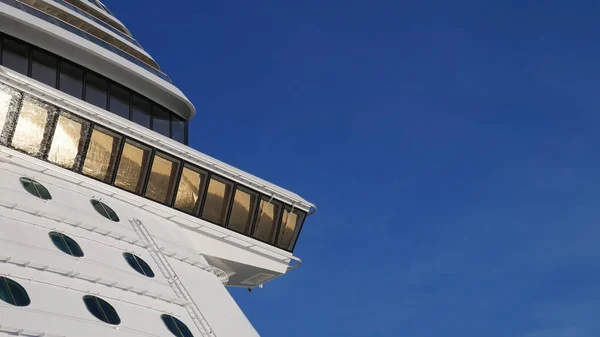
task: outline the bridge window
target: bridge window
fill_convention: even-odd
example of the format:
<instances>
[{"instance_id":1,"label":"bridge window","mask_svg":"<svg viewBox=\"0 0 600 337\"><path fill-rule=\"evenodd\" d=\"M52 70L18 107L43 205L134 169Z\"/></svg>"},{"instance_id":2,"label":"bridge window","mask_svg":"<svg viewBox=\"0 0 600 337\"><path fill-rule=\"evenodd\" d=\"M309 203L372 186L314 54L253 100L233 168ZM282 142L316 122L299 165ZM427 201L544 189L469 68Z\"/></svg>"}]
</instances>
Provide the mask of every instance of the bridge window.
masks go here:
<instances>
[{"instance_id":1,"label":"bridge window","mask_svg":"<svg viewBox=\"0 0 600 337\"><path fill-rule=\"evenodd\" d=\"M219 225L223 225L227 214L233 183L219 177L213 176L210 180L202 214L202 218Z\"/></svg>"},{"instance_id":2,"label":"bridge window","mask_svg":"<svg viewBox=\"0 0 600 337\"><path fill-rule=\"evenodd\" d=\"M130 99L130 92L122 86L112 83L111 82L110 89L110 105L109 107L110 111L126 119L130 119L130 111L129 107Z\"/></svg>"},{"instance_id":3,"label":"bridge window","mask_svg":"<svg viewBox=\"0 0 600 337\"><path fill-rule=\"evenodd\" d=\"M282 205L278 202L274 200L269 201L266 197L263 197L260 202L258 218L253 234L253 237L261 241L273 244L275 231L280 218Z\"/></svg>"},{"instance_id":4,"label":"bridge window","mask_svg":"<svg viewBox=\"0 0 600 337\"><path fill-rule=\"evenodd\" d=\"M95 75L87 71L85 81L86 85L85 90L85 98L87 102L92 104L98 107L103 109L107 109L107 101L108 81L101 77Z\"/></svg>"},{"instance_id":5,"label":"bridge window","mask_svg":"<svg viewBox=\"0 0 600 337\"><path fill-rule=\"evenodd\" d=\"M228 224L228 228L229 228L241 233L248 234L249 230L251 229L257 204L258 197L257 193L251 191L238 185L235 192L234 199Z\"/></svg>"},{"instance_id":6,"label":"bridge window","mask_svg":"<svg viewBox=\"0 0 600 337\"><path fill-rule=\"evenodd\" d=\"M177 209L190 214L196 214L198 213L206 181L207 174L204 172L192 166L185 165L183 169L179 183L178 189L174 206Z\"/></svg>"},{"instance_id":7,"label":"bridge window","mask_svg":"<svg viewBox=\"0 0 600 337\"><path fill-rule=\"evenodd\" d=\"M39 50L32 50L32 60L31 77L51 87L55 88L57 84L57 71L58 59L52 55L43 51Z\"/></svg>"},{"instance_id":8,"label":"bridge window","mask_svg":"<svg viewBox=\"0 0 600 337\"><path fill-rule=\"evenodd\" d=\"M59 117L57 122L48 156L49 161L62 167L69 169L74 169L77 163L81 160L82 140L83 134L86 133L89 128L89 124L73 116L62 113Z\"/></svg>"},{"instance_id":9,"label":"bridge window","mask_svg":"<svg viewBox=\"0 0 600 337\"><path fill-rule=\"evenodd\" d=\"M178 173L180 165L179 162L164 154L157 153L154 157L146 190L145 197L163 204L169 204L172 198L175 188Z\"/></svg>"},{"instance_id":10,"label":"bridge window","mask_svg":"<svg viewBox=\"0 0 600 337\"><path fill-rule=\"evenodd\" d=\"M122 151L116 178L114 185L116 186L136 194L141 194L142 189L148 166L150 155L151 153L149 148L130 140L127 140Z\"/></svg>"},{"instance_id":11,"label":"bridge window","mask_svg":"<svg viewBox=\"0 0 600 337\"><path fill-rule=\"evenodd\" d=\"M59 68L59 90L60 90L72 96L82 99L83 95L83 69L76 65L65 61L61 61Z\"/></svg>"},{"instance_id":12,"label":"bridge window","mask_svg":"<svg viewBox=\"0 0 600 337\"><path fill-rule=\"evenodd\" d=\"M152 108L152 129L157 132L167 137L171 137L170 130L171 122L169 112L164 109L158 106L154 105Z\"/></svg>"},{"instance_id":13,"label":"bridge window","mask_svg":"<svg viewBox=\"0 0 600 337\"><path fill-rule=\"evenodd\" d=\"M279 231L277 242L277 246L283 249L288 250L292 250L295 242L305 218L306 213L296 210L292 211L291 209L286 207L283 214L282 221Z\"/></svg>"},{"instance_id":14,"label":"bridge window","mask_svg":"<svg viewBox=\"0 0 600 337\"><path fill-rule=\"evenodd\" d=\"M113 175L114 167L121 140L121 137L109 131L99 127L94 127L90 140L82 170L83 174L102 181L106 183L110 183Z\"/></svg>"},{"instance_id":15,"label":"bridge window","mask_svg":"<svg viewBox=\"0 0 600 337\"><path fill-rule=\"evenodd\" d=\"M151 102L142 97L138 95L134 95L133 98L132 121L136 123L149 129L151 128Z\"/></svg>"},{"instance_id":16,"label":"bridge window","mask_svg":"<svg viewBox=\"0 0 600 337\"><path fill-rule=\"evenodd\" d=\"M26 95L23 100L11 144L13 148L20 150L34 156L40 156L42 149L42 142L46 133L46 129L51 117L55 114L55 109L49 105L30 96Z\"/></svg>"},{"instance_id":17,"label":"bridge window","mask_svg":"<svg viewBox=\"0 0 600 337\"><path fill-rule=\"evenodd\" d=\"M187 144L186 129L186 122L174 116L173 115L172 126L172 136L171 138L181 143L186 144Z\"/></svg>"},{"instance_id":18,"label":"bridge window","mask_svg":"<svg viewBox=\"0 0 600 337\"><path fill-rule=\"evenodd\" d=\"M7 67L24 75L28 75L28 67L29 49L27 45L18 41L11 39L5 38L2 45L2 65Z\"/></svg>"},{"instance_id":19,"label":"bridge window","mask_svg":"<svg viewBox=\"0 0 600 337\"><path fill-rule=\"evenodd\" d=\"M0 277L0 300L12 305L17 306L24 307L30 305L31 301L28 295L26 290L18 283L8 278L4 277Z\"/></svg>"}]
</instances>

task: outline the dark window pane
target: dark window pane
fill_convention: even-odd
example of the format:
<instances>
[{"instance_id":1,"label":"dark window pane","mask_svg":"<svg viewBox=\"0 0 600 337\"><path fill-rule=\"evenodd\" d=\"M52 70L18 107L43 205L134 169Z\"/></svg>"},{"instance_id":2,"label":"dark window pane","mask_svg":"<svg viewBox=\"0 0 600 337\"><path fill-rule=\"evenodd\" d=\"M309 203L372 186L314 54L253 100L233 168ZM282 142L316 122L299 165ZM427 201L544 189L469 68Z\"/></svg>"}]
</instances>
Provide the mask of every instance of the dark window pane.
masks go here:
<instances>
[{"instance_id":1,"label":"dark window pane","mask_svg":"<svg viewBox=\"0 0 600 337\"><path fill-rule=\"evenodd\" d=\"M172 125L172 136L171 138L181 143L185 143L185 121L181 120L177 118L173 118Z\"/></svg>"},{"instance_id":2,"label":"dark window pane","mask_svg":"<svg viewBox=\"0 0 600 337\"><path fill-rule=\"evenodd\" d=\"M117 222L121 221L120 220L115 211L107 205L98 200L92 199L91 202L95 210L100 214L106 218L113 221Z\"/></svg>"},{"instance_id":3,"label":"dark window pane","mask_svg":"<svg viewBox=\"0 0 600 337\"><path fill-rule=\"evenodd\" d=\"M148 277L152 278L155 276L151 268L150 267L144 260L137 256L130 253L124 253L123 255L128 264L135 270L139 273Z\"/></svg>"},{"instance_id":4,"label":"dark window pane","mask_svg":"<svg viewBox=\"0 0 600 337\"><path fill-rule=\"evenodd\" d=\"M234 199L228 225L229 228L241 233L247 234L253 221L256 207L256 202L258 197L257 194L250 191L244 188L238 187L235 192Z\"/></svg>"},{"instance_id":5,"label":"dark window pane","mask_svg":"<svg viewBox=\"0 0 600 337\"><path fill-rule=\"evenodd\" d=\"M115 325L116 325L120 324L121 320L116 311L109 303L101 299L97 299L102 309L108 320L108 323Z\"/></svg>"},{"instance_id":6,"label":"dark window pane","mask_svg":"<svg viewBox=\"0 0 600 337\"><path fill-rule=\"evenodd\" d=\"M7 303L17 306L28 306L31 302L31 301L25 289L21 285L14 281L8 278L0 277L0 299Z\"/></svg>"},{"instance_id":7,"label":"dark window pane","mask_svg":"<svg viewBox=\"0 0 600 337\"><path fill-rule=\"evenodd\" d=\"M210 180L206 199L202 213L202 218L223 226L226 215L228 209L232 186L232 183L220 178L214 177L210 179Z\"/></svg>"},{"instance_id":8,"label":"dark window pane","mask_svg":"<svg viewBox=\"0 0 600 337\"><path fill-rule=\"evenodd\" d=\"M253 237L261 241L270 243L272 244L274 240L274 234L280 217L281 207L281 203L274 201L269 202L269 199L262 198L260 202L258 219L254 230Z\"/></svg>"},{"instance_id":9,"label":"dark window pane","mask_svg":"<svg viewBox=\"0 0 600 337\"><path fill-rule=\"evenodd\" d=\"M110 111L124 118L129 119L130 117L129 105L130 103L130 92L123 87L116 84L111 83L110 88Z\"/></svg>"},{"instance_id":10,"label":"dark window pane","mask_svg":"<svg viewBox=\"0 0 600 337\"><path fill-rule=\"evenodd\" d=\"M135 95L133 99L132 121L138 124L147 128L150 128L151 116L151 102L142 97Z\"/></svg>"},{"instance_id":11,"label":"dark window pane","mask_svg":"<svg viewBox=\"0 0 600 337\"><path fill-rule=\"evenodd\" d=\"M157 132L167 137L170 137L170 113L166 110L161 107L154 105L152 108L152 116L153 118L152 129Z\"/></svg>"},{"instance_id":12,"label":"dark window pane","mask_svg":"<svg viewBox=\"0 0 600 337\"><path fill-rule=\"evenodd\" d=\"M167 205L172 200L172 196L174 192L177 175L179 168L179 162L162 154L157 154L154 158L146 190L145 196L150 199Z\"/></svg>"},{"instance_id":13,"label":"dark window pane","mask_svg":"<svg viewBox=\"0 0 600 337\"><path fill-rule=\"evenodd\" d=\"M24 75L28 75L28 65L29 49L27 45L17 41L11 39L5 38L3 44L2 61L2 65L7 67L20 73Z\"/></svg>"},{"instance_id":14,"label":"dark window pane","mask_svg":"<svg viewBox=\"0 0 600 337\"><path fill-rule=\"evenodd\" d=\"M107 80L101 77L88 72L86 75L86 88L85 99L87 102L92 104L103 109L107 109L107 98L108 84Z\"/></svg>"},{"instance_id":15,"label":"dark window pane","mask_svg":"<svg viewBox=\"0 0 600 337\"><path fill-rule=\"evenodd\" d=\"M180 337L193 337L192 333L186 325L178 319L174 317L169 315L163 314L161 318L170 332L175 336Z\"/></svg>"},{"instance_id":16,"label":"dark window pane","mask_svg":"<svg viewBox=\"0 0 600 337\"><path fill-rule=\"evenodd\" d=\"M192 167L186 165L183 170L181 176L174 206L177 209L190 214L197 214L200 202L201 202L206 179L206 174Z\"/></svg>"},{"instance_id":17,"label":"dark window pane","mask_svg":"<svg viewBox=\"0 0 600 337\"><path fill-rule=\"evenodd\" d=\"M49 235L52 241L57 248L63 252L69 255L77 257L81 257L84 255L79 245L73 239L68 236L61 233L55 232L50 232Z\"/></svg>"},{"instance_id":18,"label":"dark window pane","mask_svg":"<svg viewBox=\"0 0 600 337\"><path fill-rule=\"evenodd\" d=\"M98 319L106 323L116 325L120 324L121 321L115 309L108 303L102 299L94 296L87 295L82 298L89 312Z\"/></svg>"},{"instance_id":19,"label":"dark window pane","mask_svg":"<svg viewBox=\"0 0 600 337\"><path fill-rule=\"evenodd\" d=\"M56 57L42 51L34 50L32 56L33 60L32 65L31 77L39 81L52 87L56 87L57 73L57 65L58 61Z\"/></svg>"},{"instance_id":20,"label":"dark window pane","mask_svg":"<svg viewBox=\"0 0 600 337\"><path fill-rule=\"evenodd\" d=\"M29 192L31 194L39 198L46 200L50 200L52 199L51 195L47 189L42 185L38 182L29 178L24 178L23 176L20 180L20 181L25 190Z\"/></svg>"},{"instance_id":21,"label":"dark window pane","mask_svg":"<svg viewBox=\"0 0 600 337\"><path fill-rule=\"evenodd\" d=\"M61 61L60 65L59 80L59 89L64 92L70 95L81 99L83 91L83 69L76 65L65 61Z\"/></svg>"},{"instance_id":22,"label":"dark window pane","mask_svg":"<svg viewBox=\"0 0 600 337\"><path fill-rule=\"evenodd\" d=\"M109 183L112 177L114 171L117 154L121 141L121 137L103 129L95 127L92 132L82 171L83 174L100 180L104 182Z\"/></svg>"},{"instance_id":23,"label":"dark window pane","mask_svg":"<svg viewBox=\"0 0 600 337\"><path fill-rule=\"evenodd\" d=\"M129 140L125 144L122 151L116 178L114 185L133 193L137 194L141 194L144 180L146 176L151 150L148 148Z\"/></svg>"}]
</instances>

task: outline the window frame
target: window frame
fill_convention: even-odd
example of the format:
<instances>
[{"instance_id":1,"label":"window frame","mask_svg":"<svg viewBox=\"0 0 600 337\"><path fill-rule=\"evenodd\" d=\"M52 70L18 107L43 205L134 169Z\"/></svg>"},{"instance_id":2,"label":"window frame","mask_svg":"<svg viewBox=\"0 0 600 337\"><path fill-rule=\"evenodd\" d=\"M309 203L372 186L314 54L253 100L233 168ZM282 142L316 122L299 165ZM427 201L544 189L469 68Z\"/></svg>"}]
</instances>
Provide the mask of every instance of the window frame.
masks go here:
<instances>
[{"instance_id":1,"label":"window frame","mask_svg":"<svg viewBox=\"0 0 600 337\"><path fill-rule=\"evenodd\" d=\"M5 287L6 291L10 297L11 303L5 299L0 297L0 301L2 301L13 306L20 307L28 307L31 303L31 299L26 289L19 283L8 277L0 275L0 287ZM19 302L10 287L14 287L23 292L19 295L25 295L25 302L19 303Z\"/></svg>"},{"instance_id":2,"label":"window frame","mask_svg":"<svg viewBox=\"0 0 600 337\"><path fill-rule=\"evenodd\" d=\"M236 182L235 182L227 216L224 227L233 231L241 234L248 235L252 231L253 225L256 219L257 214L257 210L259 207L261 198L261 194L259 192L246 187ZM255 200L251 208L249 213L250 217L250 223L246 225L246 229L241 232L230 227L231 216L235 202L235 197L237 193L238 189L247 194L255 196Z\"/></svg>"},{"instance_id":3,"label":"window frame","mask_svg":"<svg viewBox=\"0 0 600 337\"><path fill-rule=\"evenodd\" d=\"M205 184L202 203L198 217L203 220L221 227L226 227L227 223L227 220L229 216L229 212L234 192L235 181L231 180L212 172L208 171L209 175ZM223 224L219 224L210 220L204 218L203 214L206 204L208 197L208 192L210 185L210 183L213 178L218 181L222 183L231 187L229 195L226 202L228 202L224 208Z\"/></svg>"},{"instance_id":4,"label":"window frame","mask_svg":"<svg viewBox=\"0 0 600 337\"><path fill-rule=\"evenodd\" d=\"M147 262L136 254L130 252L126 252L122 254L122 255L124 259L130 267L140 274L145 276L149 278L154 278L155 274L153 270ZM135 262L139 268L139 270L132 264L128 258L129 255Z\"/></svg>"},{"instance_id":5,"label":"window frame","mask_svg":"<svg viewBox=\"0 0 600 337\"><path fill-rule=\"evenodd\" d=\"M31 178L27 177L20 177L19 180L23 188L28 192L34 196L45 201L49 201L52 200L52 196L48 189L43 185L37 181ZM25 185L25 181L23 180L28 180L28 182L32 185L34 189L36 194L33 192L27 189ZM48 194L48 198L42 196L42 194L36 185L36 184L40 186L43 189L42 192L44 191Z\"/></svg>"},{"instance_id":6,"label":"window frame","mask_svg":"<svg viewBox=\"0 0 600 337\"><path fill-rule=\"evenodd\" d=\"M256 214L250 235L250 237L261 242L277 247L275 244L277 238L276 236L278 232L282 222L283 210L286 204L278 199L269 196L261 193L261 198L258 203L258 206L256 210ZM277 219L274 219L274 226L273 231L271 234L271 241L266 241L255 237L255 233L259 223L260 215L261 211L260 202L261 200L265 200L266 202L271 203L279 204L279 208L277 216Z\"/></svg>"},{"instance_id":7,"label":"window frame","mask_svg":"<svg viewBox=\"0 0 600 337\"><path fill-rule=\"evenodd\" d=\"M116 326L120 324L122 321L115 308L109 303L105 300L97 296L89 295L84 295L82 299L86 308L90 314L99 320L110 325ZM104 319L98 316L90 310L90 305L87 300L94 301L100 311L104 317ZM102 305L108 306L115 313L113 313L116 317L118 321L116 322L111 322Z\"/></svg>"},{"instance_id":8,"label":"window frame","mask_svg":"<svg viewBox=\"0 0 600 337\"><path fill-rule=\"evenodd\" d=\"M106 219L115 222L120 222L120 219L118 215L111 207L104 203L100 200L96 199L90 199L90 202L97 213L98 213ZM94 202L98 203L106 214L102 214L97 208L95 203ZM108 210L112 211L115 215L116 216L116 220L111 217Z\"/></svg>"},{"instance_id":9,"label":"window frame","mask_svg":"<svg viewBox=\"0 0 600 337\"><path fill-rule=\"evenodd\" d=\"M80 258L86 256L82 249L78 242L77 242L69 236L63 233L55 231L52 231L48 233L51 240L57 249L66 254L76 258ZM64 244L68 251L63 250L54 240L55 236L62 240ZM73 251L71 244L75 246L81 254L81 255Z\"/></svg>"}]
</instances>

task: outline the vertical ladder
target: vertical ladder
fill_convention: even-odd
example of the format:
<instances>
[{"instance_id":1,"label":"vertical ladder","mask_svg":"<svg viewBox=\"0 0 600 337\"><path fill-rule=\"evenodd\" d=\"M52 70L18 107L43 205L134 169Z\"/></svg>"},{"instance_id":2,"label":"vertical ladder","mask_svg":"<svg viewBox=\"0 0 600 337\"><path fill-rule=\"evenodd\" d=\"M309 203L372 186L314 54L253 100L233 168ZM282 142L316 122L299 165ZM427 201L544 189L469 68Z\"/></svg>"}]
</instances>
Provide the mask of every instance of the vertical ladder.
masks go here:
<instances>
[{"instance_id":1,"label":"vertical ladder","mask_svg":"<svg viewBox=\"0 0 600 337\"><path fill-rule=\"evenodd\" d=\"M203 336L208 337L216 337L212 329L189 293L181 281L156 242L143 224L139 219L134 218L129 220L129 222L140 239L148 245L147 249L164 276L168 281L171 287L179 298L185 301L184 305L194 323Z\"/></svg>"}]
</instances>

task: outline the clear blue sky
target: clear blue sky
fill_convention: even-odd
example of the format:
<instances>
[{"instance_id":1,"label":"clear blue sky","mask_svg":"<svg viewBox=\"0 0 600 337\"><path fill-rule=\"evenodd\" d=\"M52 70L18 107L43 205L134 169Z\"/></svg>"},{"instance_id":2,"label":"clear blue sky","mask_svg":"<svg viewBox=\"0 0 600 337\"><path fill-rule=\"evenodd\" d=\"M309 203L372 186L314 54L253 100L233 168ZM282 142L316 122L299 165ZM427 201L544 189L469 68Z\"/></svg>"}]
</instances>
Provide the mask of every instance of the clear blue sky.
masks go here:
<instances>
[{"instance_id":1,"label":"clear blue sky","mask_svg":"<svg viewBox=\"0 0 600 337\"><path fill-rule=\"evenodd\" d=\"M255 292L233 289L232 293L263 337L353 336L562 337L600 337L600 158L600 1L414 1L232 0L128 1L104 0L195 104L199 113L191 124L191 146L296 192L319 205L319 212L308 220L295 253L306 261L303 267Z\"/></svg>"}]
</instances>

